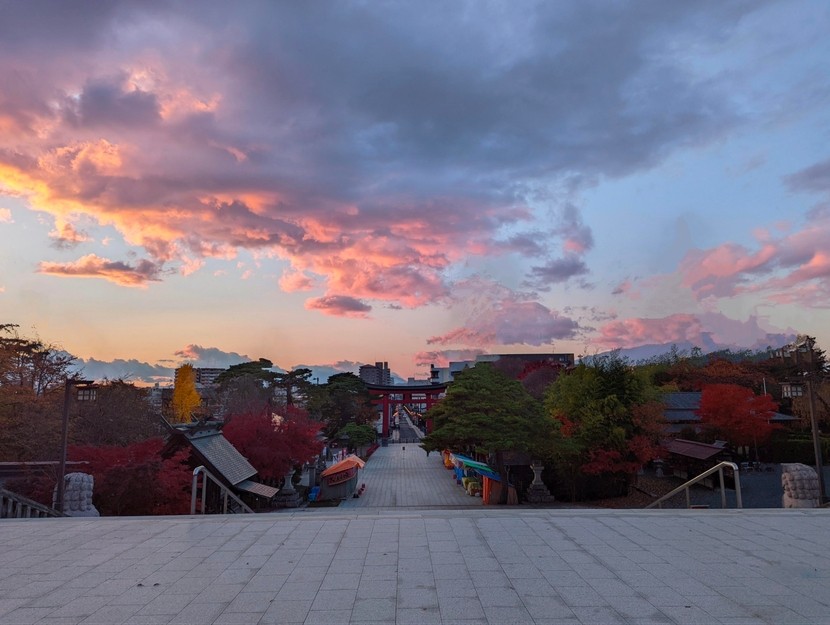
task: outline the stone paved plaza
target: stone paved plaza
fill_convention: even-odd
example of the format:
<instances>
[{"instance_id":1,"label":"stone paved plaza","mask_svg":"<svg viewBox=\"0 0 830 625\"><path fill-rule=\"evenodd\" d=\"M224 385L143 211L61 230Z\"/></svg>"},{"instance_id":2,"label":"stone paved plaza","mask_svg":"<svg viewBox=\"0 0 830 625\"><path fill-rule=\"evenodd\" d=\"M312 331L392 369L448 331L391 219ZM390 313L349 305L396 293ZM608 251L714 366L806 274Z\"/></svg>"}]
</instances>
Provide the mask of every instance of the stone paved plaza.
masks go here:
<instances>
[{"instance_id":1,"label":"stone paved plaza","mask_svg":"<svg viewBox=\"0 0 830 625\"><path fill-rule=\"evenodd\" d=\"M0 623L87 623L368 624L412 624L697 623L830 623L830 510L755 510L629 511L484 507L461 492L458 502L446 487L455 485L437 457L408 444L405 453L396 446L378 449L360 477L367 485L366 495L333 508L255 515L200 517L0 520ZM393 494L396 483L408 491Z\"/></svg>"}]
</instances>

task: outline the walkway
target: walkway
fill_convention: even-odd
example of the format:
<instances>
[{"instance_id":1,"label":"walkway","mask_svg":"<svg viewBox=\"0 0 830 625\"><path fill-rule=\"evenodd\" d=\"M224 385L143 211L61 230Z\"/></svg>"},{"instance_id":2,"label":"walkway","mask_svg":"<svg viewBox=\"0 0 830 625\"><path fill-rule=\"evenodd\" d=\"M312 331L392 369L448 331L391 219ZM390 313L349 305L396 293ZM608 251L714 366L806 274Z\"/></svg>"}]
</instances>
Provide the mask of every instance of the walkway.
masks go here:
<instances>
[{"instance_id":1,"label":"walkway","mask_svg":"<svg viewBox=\"0 0 830 625\"><path fill-rule=\"evenodd\" d=\"M433 451L429 456L416 444L395 444L377 449L360 472L358 482L366 484L366 489L360 498L346 500L340 504L339 509L422 507L440 506L457 508L482 507L481 497L471 497L456 483L452 472L444 468L440 454Z\"/></svg>"},{"instance_id":2,"label":"walkway","mask_svg":"<svg viewBox=\"0 0 830 625\"><path fill-rule=\"evenodd\" d=\"M287 624L291 623L373 625L424 624L508 625L523 624L681 624L830 623L830 510L714 511L502 510L491 506L452 510L335 509L241 516L22 520L0 520L0 623L5 624Z\"/></svg>"}]
</instances>

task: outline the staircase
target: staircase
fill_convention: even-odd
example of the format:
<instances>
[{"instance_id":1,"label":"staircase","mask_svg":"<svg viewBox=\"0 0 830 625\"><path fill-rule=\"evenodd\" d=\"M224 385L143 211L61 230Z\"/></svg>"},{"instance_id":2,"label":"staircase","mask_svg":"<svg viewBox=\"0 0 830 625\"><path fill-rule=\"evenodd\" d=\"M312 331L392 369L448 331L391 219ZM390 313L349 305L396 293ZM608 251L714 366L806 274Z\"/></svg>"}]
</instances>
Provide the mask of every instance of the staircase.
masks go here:
<instances>
[{"instance_id":1,"label":"staircase","mask_svg":"<svg viewBox=\"0 0 830 625\"><path fill-rule=\"evenodd\" d=\"M0 518L32 518L55 517L67 516L58 511L10 491L0 488Z\"/></svg>"}]
</instances>

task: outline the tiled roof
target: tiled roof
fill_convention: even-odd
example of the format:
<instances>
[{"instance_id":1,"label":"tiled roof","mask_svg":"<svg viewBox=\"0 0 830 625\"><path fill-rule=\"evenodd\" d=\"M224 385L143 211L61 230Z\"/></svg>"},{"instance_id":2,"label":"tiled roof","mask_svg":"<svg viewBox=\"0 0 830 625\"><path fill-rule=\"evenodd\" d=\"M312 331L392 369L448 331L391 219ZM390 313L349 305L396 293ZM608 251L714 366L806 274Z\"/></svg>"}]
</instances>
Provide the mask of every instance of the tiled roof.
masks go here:
<instances>
[{"instance_id":1,"label":"tiled roof","mask_svg":"<svg viewBox=\"0 0 830 625\"><path fill-rule=\"evenodd\" d=\"M699 408L702 395L702 392L671 392L663 395L663 402L666 406L666 410L689 410L693 411Z\"/></svg>"},{"instance_id":2,"label":"tiled roof","mask_svg":"<svg viewBox=\"0 0 830 625\"><path fill-rule=\"evenodd\" d=\"M279 489L249 480L244 480L235 485L235 488L269 499L273 497L277 494Z\"/></svg>"},{"instance_id":3,"label":"tiled roof","mask_svg":"<svg viewBox=\"0 0 830 625\"><path fill-rule=\"evenodd\" d=\"M189 438L190 442L199 454L223 476L230 484L235 485L255 475L257 471L248 461L217 429L214 433L205 433Z\"/></svg>"},{"instance_id":4,"label":"tiled roof","mask_svg":"<svg viewBox=\"0 0 830 625\"><path fill-rule=\"evenodd\" d=\"M718 445L714 445L680 439L675 439L666 442L664 445L668 452L697 459L704 460L716 455L724 451L723 447Z\"/></svg>"}]
</instances>

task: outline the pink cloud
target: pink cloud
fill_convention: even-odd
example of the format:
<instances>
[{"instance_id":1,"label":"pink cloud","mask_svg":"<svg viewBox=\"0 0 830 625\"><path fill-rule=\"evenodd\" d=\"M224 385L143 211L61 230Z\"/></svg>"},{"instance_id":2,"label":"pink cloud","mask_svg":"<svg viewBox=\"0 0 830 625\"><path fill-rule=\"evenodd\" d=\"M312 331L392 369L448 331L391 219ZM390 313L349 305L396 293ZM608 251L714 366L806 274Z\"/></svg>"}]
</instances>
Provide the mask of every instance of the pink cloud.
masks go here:
<instances>
[{"instance_id":1,"label":"pink cloud","mask_svg":"<svg viewBox=\"0 0 830 625\"><path fill-rule=\"evenodd\" d=\"M535 301L531 301L529 297L483 279L475 278L458 285L454 297L459 301L459 305L468 309L467 319L463 326L439 336L429 338L427 344L448 345L455 344L479 347L520 344L537 346L548 344L557 339L574 338L579 326L576 321Z\"/></svg>"},{"instance_id":2,"label":"pink cloud","mask_svg":"<svg viewBox=\"0 0 830 625\"><path fill-rule=\"evenodd\" d=\"M283 273L279 280L279 285L283 291L288 292L306 291L312 289L314 286L314 281L302 272L289 270Z\"/></svg>"},{"instance_id":3,"label":"pink cloud","mask_svg":"<svg viewBox=\"0 0 830 625\"><path fill-rule=\"evenodd\" d=\"M306 309L311 310L317 310L327 315L357 318L368 318L368 313L372 310L371 306L353 297L341 295L329 295L321 297L307 300L305 304Z\"/></svg>"},{"instance_id":4,"label":"pink cloud","mask_svg":"<svg viewBox=\"0 0 830 625\"><path fill-rule=\"evenodd\" d=\"M679 267L683 285L689 287L698 299L728 297L745 293L761 293L771 302L785 302L824 307L830 306L830 254L826 245L830 238L830 216L819 214L801 230L776 239L765 231L760 234L759 249L752 251L742 246L730 243L706 250L694 250L686 255Z\"/></svg>"},{"instance_id":5,"label":"pink cloud","mask_svg":"<svg viewBox=\"0 0 830 625\"><path fill-rule=\"evenodd\" d=\"M720 313L686 314L681 313L659 318L631 318L613 321L600 327L598 341L603 349L630 348L646 345L659 345L677 343L698 346L708 351L724 348L739 348L762 349L769 345L776 347L784 344L796 333L792 330L781 330L762 327L758 317L752 315L745 321L731 319Z\"/></svg>"},{"instance_id":6,"label":"pink cloud","mask_svg":"<svg viewBox=\"0 0 830 625\"><path fill-rule=\"evenodd\" d=\"M149 282L160 280L161 267L148 260L142 260L135 266L119 261L113 261L90 254L80 258L76 261L67 263L45 262L40 263L38 270L41 273L63 277L101 278L122 286L137 287L146 287Z\"/></svg>"}]
</instances>

